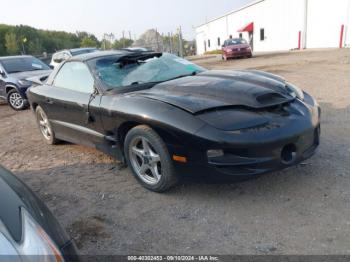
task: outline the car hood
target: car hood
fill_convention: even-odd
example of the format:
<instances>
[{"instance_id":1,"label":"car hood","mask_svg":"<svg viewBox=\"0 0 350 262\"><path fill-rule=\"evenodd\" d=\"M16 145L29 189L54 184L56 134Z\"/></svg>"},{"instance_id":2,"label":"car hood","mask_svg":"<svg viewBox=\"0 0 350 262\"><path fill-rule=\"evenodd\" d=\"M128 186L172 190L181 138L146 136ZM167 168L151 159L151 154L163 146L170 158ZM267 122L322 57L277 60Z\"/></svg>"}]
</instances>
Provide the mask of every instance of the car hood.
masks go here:
<instances>
[{"instance_id":1,"label":"car hood","mask_svg":"<svg viewBox=\"0 0 350 262\"><path fill-rule=\"evenodd\" d=\"M26 79L39 76L45 76L49 75L52 71L53 70L37 70L33 71L29 71L14 73L10 74L10 76L19 79Z\"/></svg>"},{"instance_id":2,"label":"car hood","mask_svg":"<svg viewBox=\"0 0 350 262\"><path fill-rule=\"evenodd\" d=\"M256 109L260 109L290 102L296 98L285 89L286 84L283 78L267 73L259 71L254 71L242 70L240 71L207 71L194 76L185 77L161 83L146 91L137 92L137 95L165 102L194 114L208 110L223 107L241 106Z\"/></svg>"}]
</instances>

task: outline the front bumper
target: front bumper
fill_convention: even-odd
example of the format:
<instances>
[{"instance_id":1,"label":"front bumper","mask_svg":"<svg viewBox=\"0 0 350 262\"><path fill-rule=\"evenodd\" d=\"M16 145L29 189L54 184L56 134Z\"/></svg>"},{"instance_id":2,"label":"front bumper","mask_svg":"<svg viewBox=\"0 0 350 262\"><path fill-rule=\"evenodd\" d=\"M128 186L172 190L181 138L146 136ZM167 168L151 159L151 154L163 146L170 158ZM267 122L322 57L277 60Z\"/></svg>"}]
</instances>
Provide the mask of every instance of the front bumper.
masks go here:
<instances>
[{"instance_id":1,"label":"front bumper","mask_svg":"<svg viewBox=\"0 0 350 262\"><path fill-rule=\"evenodd\" d=\"M213 175L213 173L224 175L249 176L253 176L283 169L296 165L312 156L318 147L320 142L320 125L318 127L305 133L295 137L295 138L284 141L274 147L267 145L263 147L253 147L246 150L246 152L238 153L237 150L227 150L224 157L209 160L208 167Z\"/></svg>"},{"instance_id":2,"label":"front bumper","mask_svg":"<svg viewBox=\"0 0 350 262\"><path fill-rule=\"evenodd\" d=\"M201 154L202 156L200 161L190 161L186 164L176 163L175 167L180 174L184 177L193 177L191 176L202 177L220 178L229 177L239 180L257 176L263 174L285 169L298 164L314 155L320 143L320 124L317 127L294 137L279 141L276 143L262 145L253 145L247 148L224 148L225 156L209 159L203 156L203 151ZM192 154L198 154L198 152L190 154L189 159L196 157Z\"/></svg>"},{"instance_id":3,"label":"front bumper","mask_svg":"<svg viewBox=\"0 0 350 262\"><path fill-rule=\"evenodd\" d=\"M236 134L229 131L219 131L215 128L205 127L196 133L197 137L196 142L189 150L185 150L181 152L178 148L170 151L183 155L186 155L188 160L186 164L176 163L175 166L179 172L185 176L191 176L192 174L196 176L224 177L247 178L270 172L284 169L296 165L312 156L320 144L321 127L320 122L321 114L321 110L316 101L306 93L306 102L296 102L292 110L302 110L297 114L292 114L288 117L283 117L283 125L278 128L254 129L247 132ZM214 158L207 158L207 151L208 149L213 150L219 149L224 151L224 155ZM215 136L216 140L212 140Z\"/></svg>"},{"instance_id":4,"label":"front bumper","mask_svg":"<svg viewBox=\"0 0 350 262\"><path fill-rule=\"evenodd\" d=\"M227 58L234 58L239 57L252 56L252 52L249 50L246 50L242 51L237 51L227 52L226 55Z\"/></svg>"}]
</instances>

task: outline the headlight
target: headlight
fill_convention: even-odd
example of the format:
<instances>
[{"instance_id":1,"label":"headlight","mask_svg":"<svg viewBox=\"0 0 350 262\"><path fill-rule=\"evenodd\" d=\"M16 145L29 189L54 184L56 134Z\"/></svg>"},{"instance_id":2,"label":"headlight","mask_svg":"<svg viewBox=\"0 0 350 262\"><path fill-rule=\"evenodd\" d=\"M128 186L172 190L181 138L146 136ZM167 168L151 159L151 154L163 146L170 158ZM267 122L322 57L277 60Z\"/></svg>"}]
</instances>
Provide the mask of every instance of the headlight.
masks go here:
<instances>
[{"instance_id":1,"label":"headlight","mask_svg":"<svg viewBox=\"0 0 350 262\"><path fill-rule=\"evenodd\" d=\"M25 80L19 80L18 83L22 86L29 86L33 83L31 81Z\"/></svg>"},{"instance_id":2,"label":"headlight","mask_svg":"<svg viewBox=\"0 0 350 262\"><path fill-rule=\"evenodd\" d=\"M25 256L27 261L64 262L62 255L56 245L40 226L36 223L29 213L25 209L21 208L22 220L22 239L19 245L16 241L11 241L7 238L0 232L0 255L12 255Z\"/></svg>"},{"instance_id":3,"label":"headlight","mask_svg":"<svg viewBox=\"0 0 350 262\"><path fill-rule=\"evenodd\" d=\"M304 94L302 90L298 87L290 83L287 83L286 87L289 91L294 93L298 99L302 100L303 101L305 97L304 98Z\"/></svg>"}]
</instances>

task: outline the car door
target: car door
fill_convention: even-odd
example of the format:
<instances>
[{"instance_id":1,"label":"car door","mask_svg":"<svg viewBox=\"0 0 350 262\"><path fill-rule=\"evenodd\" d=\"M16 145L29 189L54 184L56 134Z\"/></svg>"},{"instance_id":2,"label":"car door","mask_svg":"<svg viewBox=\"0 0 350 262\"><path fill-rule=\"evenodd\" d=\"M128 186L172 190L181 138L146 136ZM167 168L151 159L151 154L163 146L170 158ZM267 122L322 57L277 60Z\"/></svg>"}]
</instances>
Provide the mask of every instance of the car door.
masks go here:
<instances>
[{"instance_id":1,"label":"car door","mask_svg":"<svg viewBox=\"0 0 350 262\"><path fill-rule=\"evenodd\" d=\"M99 144L103 142L104 137L103 130L101 126L99 111L101 96L95 87L95 81L89 69L85 63L76 61L66 62L60 69L54 79L50 88L49 96L45 98L44 110L47 114L56 136L66 141L95 147Z\"/></svg>"}]
</instances>

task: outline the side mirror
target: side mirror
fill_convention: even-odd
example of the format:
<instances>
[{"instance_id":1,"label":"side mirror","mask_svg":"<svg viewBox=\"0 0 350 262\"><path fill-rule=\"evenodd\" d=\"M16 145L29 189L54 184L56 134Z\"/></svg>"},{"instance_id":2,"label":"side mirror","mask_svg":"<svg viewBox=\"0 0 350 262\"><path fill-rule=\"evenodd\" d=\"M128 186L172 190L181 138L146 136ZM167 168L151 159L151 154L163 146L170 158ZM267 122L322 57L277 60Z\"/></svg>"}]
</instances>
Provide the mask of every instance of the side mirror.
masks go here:
<instances>
[{"instance_id":1,"label":"side mirror","mask_svg":"<svg viewBox=\"0 0 350 262\"><path fill-rule=\"evenodd\" d=\"M50 68L53 69L54 69L54 66L53 65L49 65Z\"/></svg>"},{"instance_id":2,"label":"side mirror","mask_svg":"<svg viewBox=\"0 0 350 262\"><path fill-rule=\"evenodd\" d=\"M60 58L59 58L52 60L56 63L60 63L64 60Z\"/></svg>"},{"instance_id":3,"label":"side mirror","mask_svg":"<svg viewBox=\"0 0 350 262\"><path fill-rule=\"evenodd\" d=\"M6 75L5 71L1 68L0 69L0 74L2 77L6 77Z\"/></svg>"}]
</instances>

